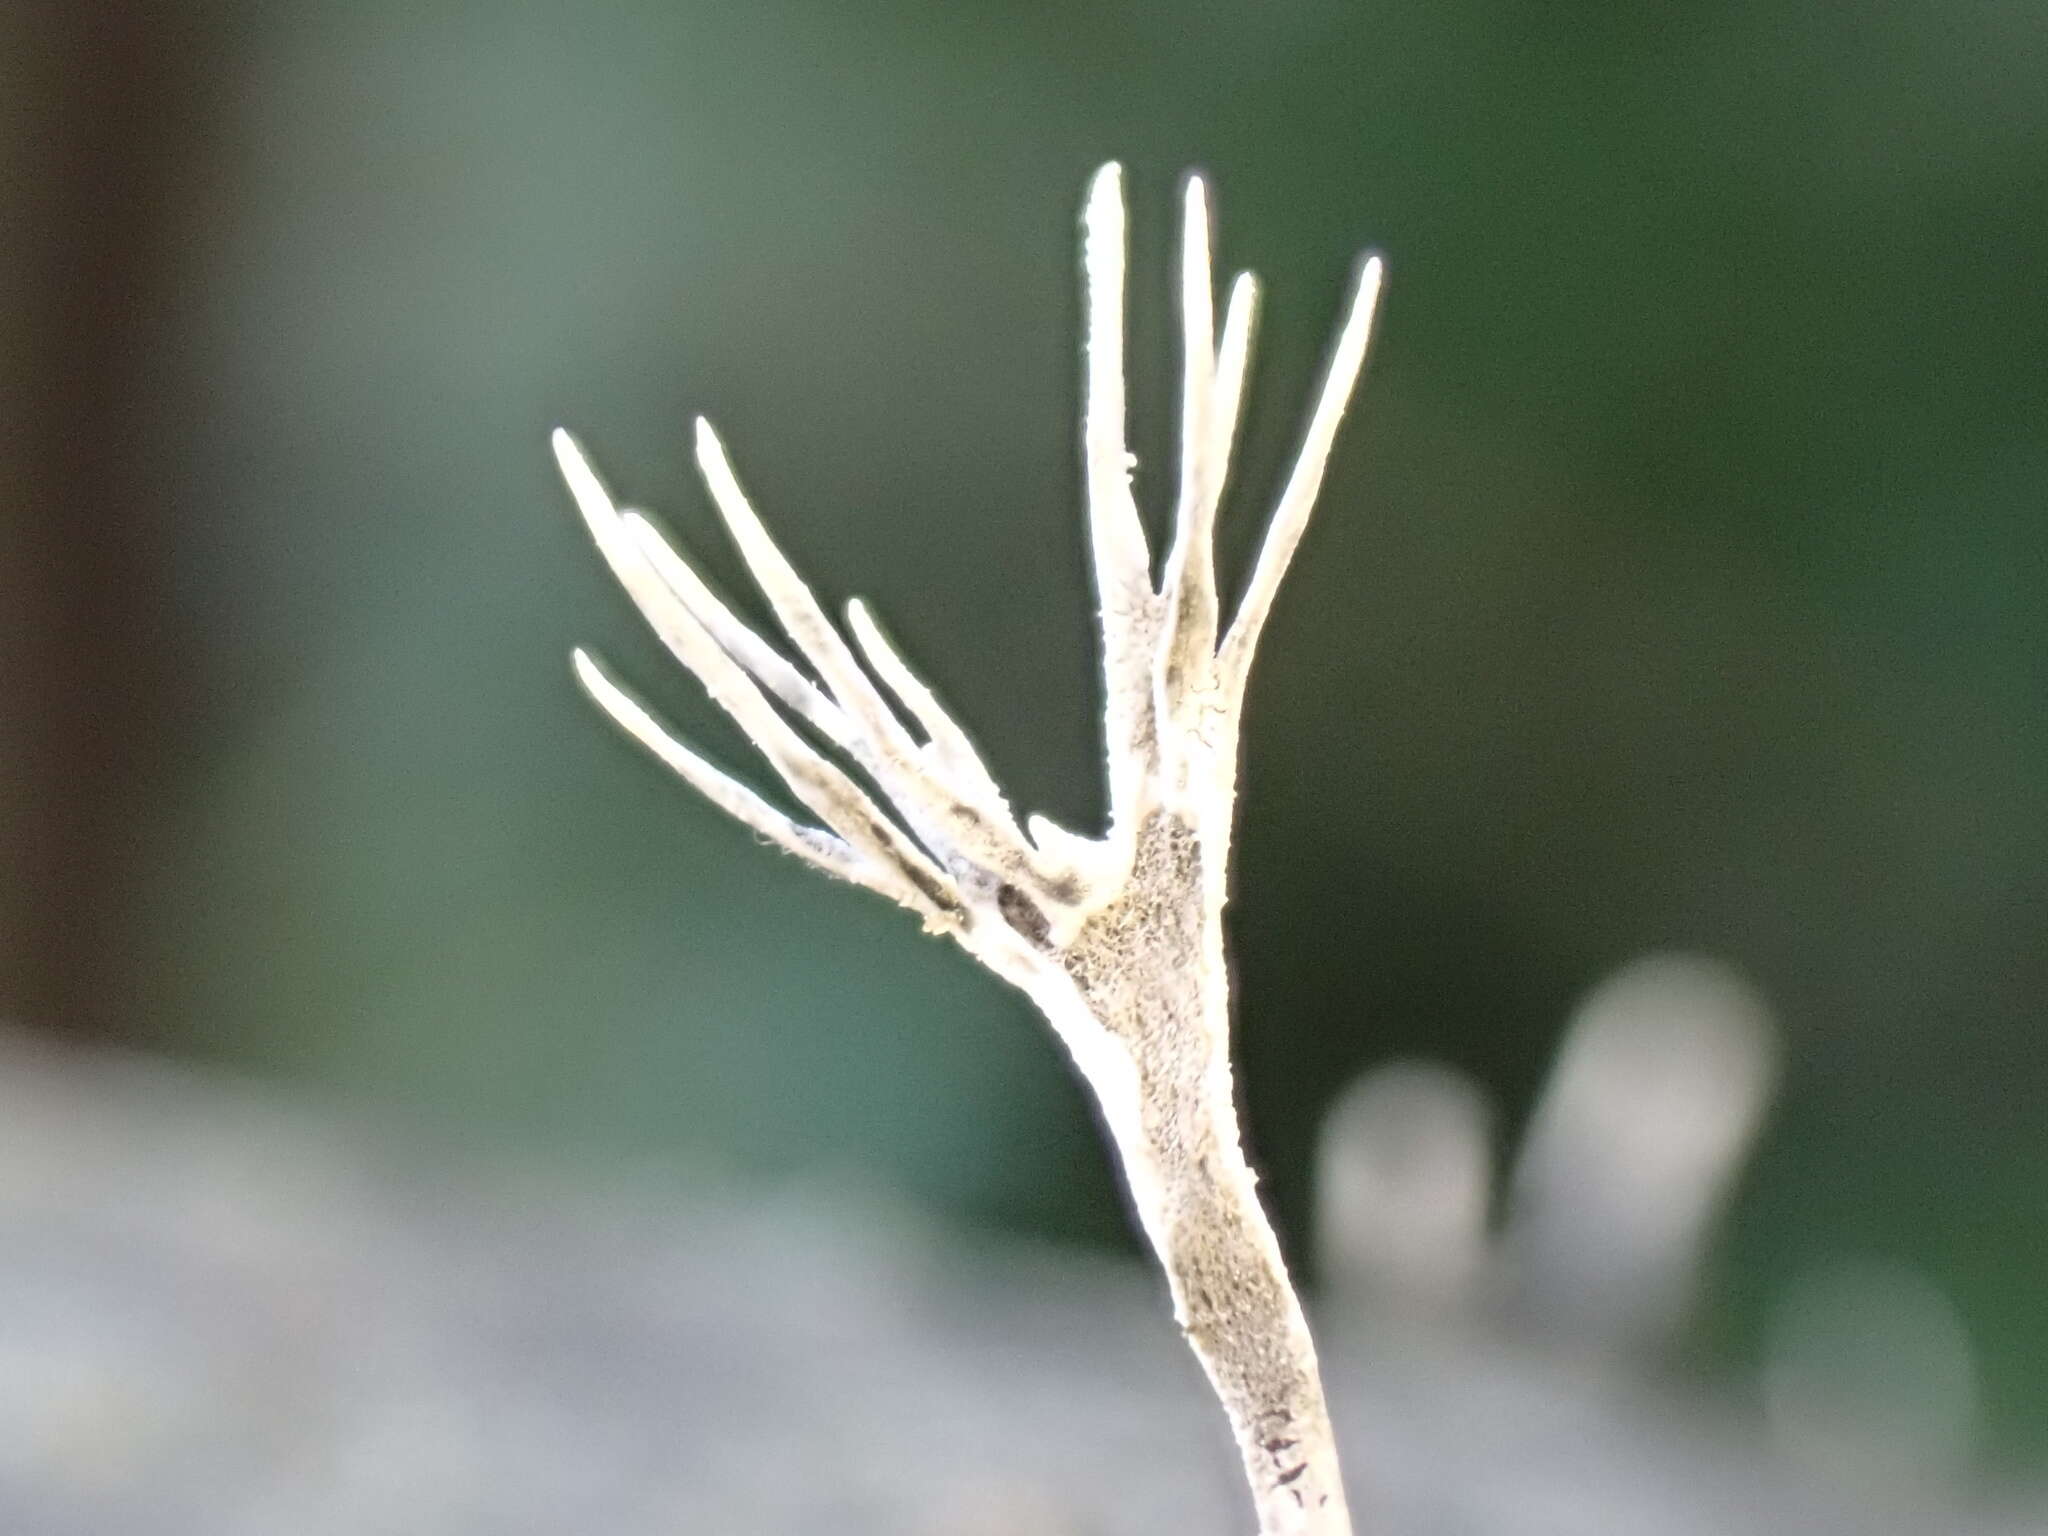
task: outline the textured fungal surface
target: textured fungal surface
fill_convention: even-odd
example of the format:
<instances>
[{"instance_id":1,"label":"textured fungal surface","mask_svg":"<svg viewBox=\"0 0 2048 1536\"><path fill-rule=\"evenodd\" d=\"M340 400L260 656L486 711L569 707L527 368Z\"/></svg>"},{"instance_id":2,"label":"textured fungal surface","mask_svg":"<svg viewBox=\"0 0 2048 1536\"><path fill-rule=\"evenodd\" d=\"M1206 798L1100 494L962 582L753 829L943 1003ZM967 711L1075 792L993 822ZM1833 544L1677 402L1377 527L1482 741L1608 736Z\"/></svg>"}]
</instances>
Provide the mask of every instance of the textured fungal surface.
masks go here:
<instances>
[{"instance_id":1,"label":"textured fungal surface","mask_svg":"<svg viewBox=\"0 0 2048 1536\"><path fill-rule=\"evenodd\" d=\"M1378 258L1364 260L1319 393L1236 614L1223 625L1214 565L1214 531L1243 401L1256 285L1247 273L1233 281L1218 329L1206 186L1195 176L1186 183L1180 269L1182 336L1180 483L1161 580L1133 496L1125 410L1124 325L1126 214L1119 166L1097 174L1084 207L1082 252L1087 304L1082 460L1103 669L1108 828L1095 838L1013 811L970 739L857 600L842 632L764 529L715 430L699 420L696 458L710 494L795 655L740 622L645 515L619 509L573 438L554 439L563 473L601 553L663 642L747 735L815 822L792 819L679 741L593 659L578 652L577 676L610 716L719 807L799 859L898 902L1032 998L1062 1037L1100 1102L1142 1226L1165 1271L1179 1321L1230 1417L1264 1535L1345 1536L1351 1528L1313 1345L1240 1146L1229 1060L1229 985L1222 936L1242 705L1252 653L1312 508L1341 416L1361 369L1382 273Z\"/></svg>"}]
</instances>

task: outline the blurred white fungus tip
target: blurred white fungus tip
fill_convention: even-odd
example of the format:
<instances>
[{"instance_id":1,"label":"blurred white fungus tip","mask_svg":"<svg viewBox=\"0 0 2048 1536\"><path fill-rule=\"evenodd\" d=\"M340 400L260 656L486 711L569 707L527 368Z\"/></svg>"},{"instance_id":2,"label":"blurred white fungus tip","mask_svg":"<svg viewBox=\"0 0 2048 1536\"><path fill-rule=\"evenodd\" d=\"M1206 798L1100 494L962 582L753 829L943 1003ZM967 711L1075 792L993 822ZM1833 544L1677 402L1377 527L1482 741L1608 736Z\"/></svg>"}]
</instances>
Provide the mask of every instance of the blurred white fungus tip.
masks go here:
<instances>
[{"instance_id":1,"label":"blurred white fungus tip","mask_svg":"<svg viewBox=\"0 0 2048 1536\"><path fill-rule=\"evenodd\" d=\"M1902 1485L1947 1483L1967 1474L1976 1453L1981 1405L1978 1363L1967 1329L1950 1296L1927 1275L1900 1262L1840 1258L1801 1272L1773 1309L1766 1337L1762 1403L1774 1440L1789 1458L1852 1486L1898 1490Z\"/></svg>"},{"instance_id":2,"label":"blurred white fungus tip","mask_svg":"<svg viewBox=\"0 0 2048 1536\"><path fill-rule=\"evenodd\" d=\"M1513 1301L1524 1317L1590 1344L1636 1347L1671 1336L1689 1305L1706 1239L1749 1152L1775 1082L1776 1038L1766 1001L1734 967L1704 956L1670 951L1644 956L1622 967L1588 993L1576 1011L1531 1121L1511 1183L1502 1248Z\"/></svg>"},{"instance_id":3,"label":"blurred white fungus tip","mask_svg":"<svg viewBox=\"0 0 2048 1536\"><path fill-rule=\"evenodd\" d=\"M1323 1125L1316 1177L1318 1252L1323 1282L1349 1305L1367 1311L1454 1313L1469 1304L1485 1271L1493 1180L1493 1109L1483 1089L1467 1075L1435 1062L1397 1061L1368 1072L1341 1093Z\"/></svg>"}]
</instances>

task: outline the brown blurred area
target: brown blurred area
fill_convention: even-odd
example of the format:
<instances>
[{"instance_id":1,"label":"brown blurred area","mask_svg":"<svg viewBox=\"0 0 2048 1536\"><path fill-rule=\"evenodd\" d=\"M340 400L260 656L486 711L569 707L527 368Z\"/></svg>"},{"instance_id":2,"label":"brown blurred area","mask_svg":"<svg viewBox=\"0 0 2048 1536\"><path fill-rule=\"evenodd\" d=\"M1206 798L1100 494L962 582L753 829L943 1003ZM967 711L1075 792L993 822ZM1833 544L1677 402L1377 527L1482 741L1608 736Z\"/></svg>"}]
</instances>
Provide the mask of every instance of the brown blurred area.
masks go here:
<instances>
[{"instance_id":1,"label":"brown blurred area","mask_svg":"<svg viewBox=\"0 0 2048 1536\"><path fill-rule=\"evenodd\" d=\"M163 582L162 533L175 494L148 433L147 397L175 266L173 229L189 199L195 146L205 129L200 72L206 53L188 11L147 3L0 7L6 129L0 132L0 327L0 379L12 404L0 465L0 836L8 852L0 892L0 1011L85 1038L121 1034L126 904L168 734L185 703L181 628Z\"/></svg>"}]
</instances>

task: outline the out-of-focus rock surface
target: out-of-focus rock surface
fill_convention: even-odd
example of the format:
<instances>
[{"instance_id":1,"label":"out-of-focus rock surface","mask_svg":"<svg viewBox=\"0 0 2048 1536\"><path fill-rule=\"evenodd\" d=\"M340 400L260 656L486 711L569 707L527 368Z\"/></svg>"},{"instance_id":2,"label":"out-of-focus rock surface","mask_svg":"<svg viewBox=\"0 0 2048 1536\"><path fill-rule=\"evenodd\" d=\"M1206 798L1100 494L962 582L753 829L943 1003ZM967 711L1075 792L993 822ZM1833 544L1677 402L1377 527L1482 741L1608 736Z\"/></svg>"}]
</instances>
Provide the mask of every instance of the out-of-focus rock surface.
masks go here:
<instances>
[{"instance_id":1,"label":"out-of-focus rock surface","mask_svg":"<svg viewBox=\"0 0 2048 1536\"><path fill-rule=\"evenodd\" d=\"M674 1536L681 1532L858 1536L1241 1536L1250 1526L1226 1434L1150 1276L1136 1266L1030 1248L956 1244L874 1198L817 1188L798 1194L674 1188L674 1181L518 1166L450 1151L265 1089L127 1058L69 1055L0 1034L0 1531L26 1536ZM1930 1483L1887 1489L1821 1479L1778 1456L1760 1421L1677 1398L1610 1364L1571 1366L1498 1328L1353 1312L1324 1320L1328 1374L1364 1531L1392 1536L1747 1536L1751 1533L2044 1533L2043 1500L2011 1495L1967 1511Z\"/></svg>"}]
</instances>

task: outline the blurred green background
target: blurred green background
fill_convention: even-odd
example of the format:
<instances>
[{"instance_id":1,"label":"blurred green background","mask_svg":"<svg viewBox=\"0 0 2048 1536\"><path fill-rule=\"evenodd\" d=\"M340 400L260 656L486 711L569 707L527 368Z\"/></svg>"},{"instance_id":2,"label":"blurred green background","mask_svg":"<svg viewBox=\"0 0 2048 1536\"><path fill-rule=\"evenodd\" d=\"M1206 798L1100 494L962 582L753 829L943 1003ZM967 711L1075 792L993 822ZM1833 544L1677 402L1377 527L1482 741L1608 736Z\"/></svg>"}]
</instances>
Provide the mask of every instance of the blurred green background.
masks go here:
<instances>
[{"instance_id":1,"label":"blurred green background","mask_svg":"<svg viewBox=\"0 0 2048 1536\"><path fill-rule=\"evenodd\" d=\"M1020 804L1091 826L1100 802L1076 465L1076 206L1088 172L1119 156L1133 186L1135 439L1155 515L1171 485L1171 211L1184 167L1214 174L1224 262L1266 279L1250 432L1225 546L1241 562L1285 459L1356 251L1385 250L1392 281L1368 378L1254 684L1234 928L1249 1128L1285 1229L1300 1243L1317 1117L1351 1074L1399 1053L1446 1057L1525 1110L1574 998L1641 949L1680 944L1736 961L1777 1004L1788 1051L1781 1101L1721 1244L1701 1353L1741 1369L1769 1299L1802 1264L1843 1253L1909 1261L1949 1290L1977 1342L1996 1455L2038 1464L2048 1432L2048 623L2048 417L2048 9L2003 0L1422 5L601 3L93 4L4 20L8 445L0 452L5 1010L40 1027L258 1067L500 1134L747 1173L849 1167L968 1220L1107 1245L1129 1240L1083 1097L1029 1009L897 912L768 854L613 736L568 680L569 645L594 642L714 756L753 772L742 743L639 627L584 543L545 456L548 427L575 426L627 499L659 509L730 591L743 586L689 468L688 416L716 418L765 514L829 596L867 595L973 728Z\"/></svg>"}]
</instances>

